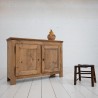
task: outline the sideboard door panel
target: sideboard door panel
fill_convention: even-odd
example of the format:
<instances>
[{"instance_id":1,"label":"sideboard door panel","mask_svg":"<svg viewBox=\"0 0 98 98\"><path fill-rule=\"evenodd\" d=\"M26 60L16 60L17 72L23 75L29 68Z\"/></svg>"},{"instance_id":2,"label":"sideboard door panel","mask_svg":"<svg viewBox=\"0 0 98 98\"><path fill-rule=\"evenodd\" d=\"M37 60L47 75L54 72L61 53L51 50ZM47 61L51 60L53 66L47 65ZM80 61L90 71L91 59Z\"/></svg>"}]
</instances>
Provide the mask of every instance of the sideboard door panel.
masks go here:
<instances>
[{"instance_id":1,"label":"sideboard door panel","mask_svg":"<svg viewBox=\"0 0 98 98\"><path fill-rule=\"evenodd\" d=\"M60 55L60 50L58 46L55 46L46 45L42 46L42 73L49 73L59 71L59 55L60 57L59 53Z\"/></svg>"},{"instance_id":2,"label":"sideboard door panel","mask_svg":"<svg viewBox=\"0 0 98 98\"><path fill-rule=\"evenodd\" d=\"M39 74L41 71L41 64L40 66L41 61L40 50L40 46L38 45L22 44L16 44L16 76L26 75L35 74Z\"/></svg>"}]
</instances>

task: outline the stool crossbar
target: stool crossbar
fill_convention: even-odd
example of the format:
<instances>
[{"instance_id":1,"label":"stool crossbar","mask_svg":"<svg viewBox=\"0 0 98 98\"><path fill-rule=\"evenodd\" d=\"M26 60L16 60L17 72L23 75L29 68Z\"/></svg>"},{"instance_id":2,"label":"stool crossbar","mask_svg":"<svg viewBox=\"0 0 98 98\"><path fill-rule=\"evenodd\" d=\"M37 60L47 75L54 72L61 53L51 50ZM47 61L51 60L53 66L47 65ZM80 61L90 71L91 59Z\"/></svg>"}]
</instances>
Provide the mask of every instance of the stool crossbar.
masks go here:
<instances>
[{"instance_id":1,"label":"stool crossbar","mask_svg":"<svg viewBox=\"0 0 98 98\"><path fill-rule=\"evenodd\" d=\"M94 81L96 84L96 78L94 65L80 64L76 65L74 67L74 85L76 85L76 81L78 80L81 81L81 78L91 78L91 84L93 88L94 86ZM84 68L90 68L90 71L85 71L81 69ZM92 76L82 76L82 74L90 74ZM78 79L77 77L78 74Z\"/></svg>"}]
</instances>

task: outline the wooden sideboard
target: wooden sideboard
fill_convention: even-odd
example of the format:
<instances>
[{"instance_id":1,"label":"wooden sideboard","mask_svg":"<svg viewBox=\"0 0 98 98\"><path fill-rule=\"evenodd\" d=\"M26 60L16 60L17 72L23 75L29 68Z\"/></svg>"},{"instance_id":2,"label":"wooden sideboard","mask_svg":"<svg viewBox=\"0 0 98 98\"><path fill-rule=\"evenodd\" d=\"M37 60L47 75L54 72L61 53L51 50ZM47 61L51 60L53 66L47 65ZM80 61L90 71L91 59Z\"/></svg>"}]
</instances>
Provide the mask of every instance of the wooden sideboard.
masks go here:
<instances>
[{"instance_id":1,"label":"wooden sideboard","mask_svg":"<svg viewBox=\"0 0 98 98\"><path fill-rule=\"evenodd\" d=\"M19 38L17 38L11 37L7 39L7 81L10 81L11 86L12 85L16 84L16 79L23 78L39 76L48 75L50 76L55 74L59 74L60 78L61 77L63 76L63 72L62 55L62 47L63 41L54 41L38 39Z\"/></svg>"}]
</instances>

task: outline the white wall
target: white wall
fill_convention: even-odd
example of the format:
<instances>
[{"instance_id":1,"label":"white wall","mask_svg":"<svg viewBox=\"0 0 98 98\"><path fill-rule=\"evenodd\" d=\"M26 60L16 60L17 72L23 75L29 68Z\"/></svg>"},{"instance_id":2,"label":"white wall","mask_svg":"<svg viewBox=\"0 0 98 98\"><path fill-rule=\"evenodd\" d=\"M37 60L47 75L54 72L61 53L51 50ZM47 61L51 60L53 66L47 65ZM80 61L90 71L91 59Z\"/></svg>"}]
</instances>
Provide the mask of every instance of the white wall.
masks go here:
<instances>
[{"instance_id":1,"label":"white wall","mask_svg":"<svg viewBox=\"0 0 98 98\"><path fill-rule=\"evenodd\" d=\"M63 65L66 66L72 66L79 63L96 64L94 65L98 66L98 20L98 0L0 0L0 67L6 67L7 65L7 54L6 39L9 37L21 37L47 39L48 32L49 32L51 28L55 33L57 37L55 38L58 40L62 40L64 41L63 48Z\"/></svg>"}]
</instances>

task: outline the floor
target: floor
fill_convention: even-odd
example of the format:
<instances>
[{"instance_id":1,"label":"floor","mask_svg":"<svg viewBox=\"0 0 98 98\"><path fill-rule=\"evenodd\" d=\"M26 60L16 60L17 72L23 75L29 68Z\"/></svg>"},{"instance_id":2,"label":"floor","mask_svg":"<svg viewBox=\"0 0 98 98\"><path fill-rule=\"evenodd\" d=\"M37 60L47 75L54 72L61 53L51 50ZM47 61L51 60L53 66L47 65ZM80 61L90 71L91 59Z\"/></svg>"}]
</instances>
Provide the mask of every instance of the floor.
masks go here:
<instances>
[{"instance_id":1,"label":"floor","mask_svg":"<svg viewBox=\"0 0 98 98\"><path fill-rule=\"evenodd\" d=\"M16 85L10 85L10 83L6 81L6 70L4 69L0 70L0 98L98 98L98 82L97 84L96 82L94 87L91 87L91 83L90 79L85 79L83 78L81 82L78 81L76 86L74 85L73 80L74 79L73 75L74 71L73 73L73 68L72 66L70 67L65 66L64 69L64 76L63 78L59 78L59 77L57 74L56 77L52 78L46 77L48 76L44 77L39 77L35 78L21 79L17 80L17 81ZM98 80L98 67L96 67L96 77Z\"/></svg>"}]
</instances>

